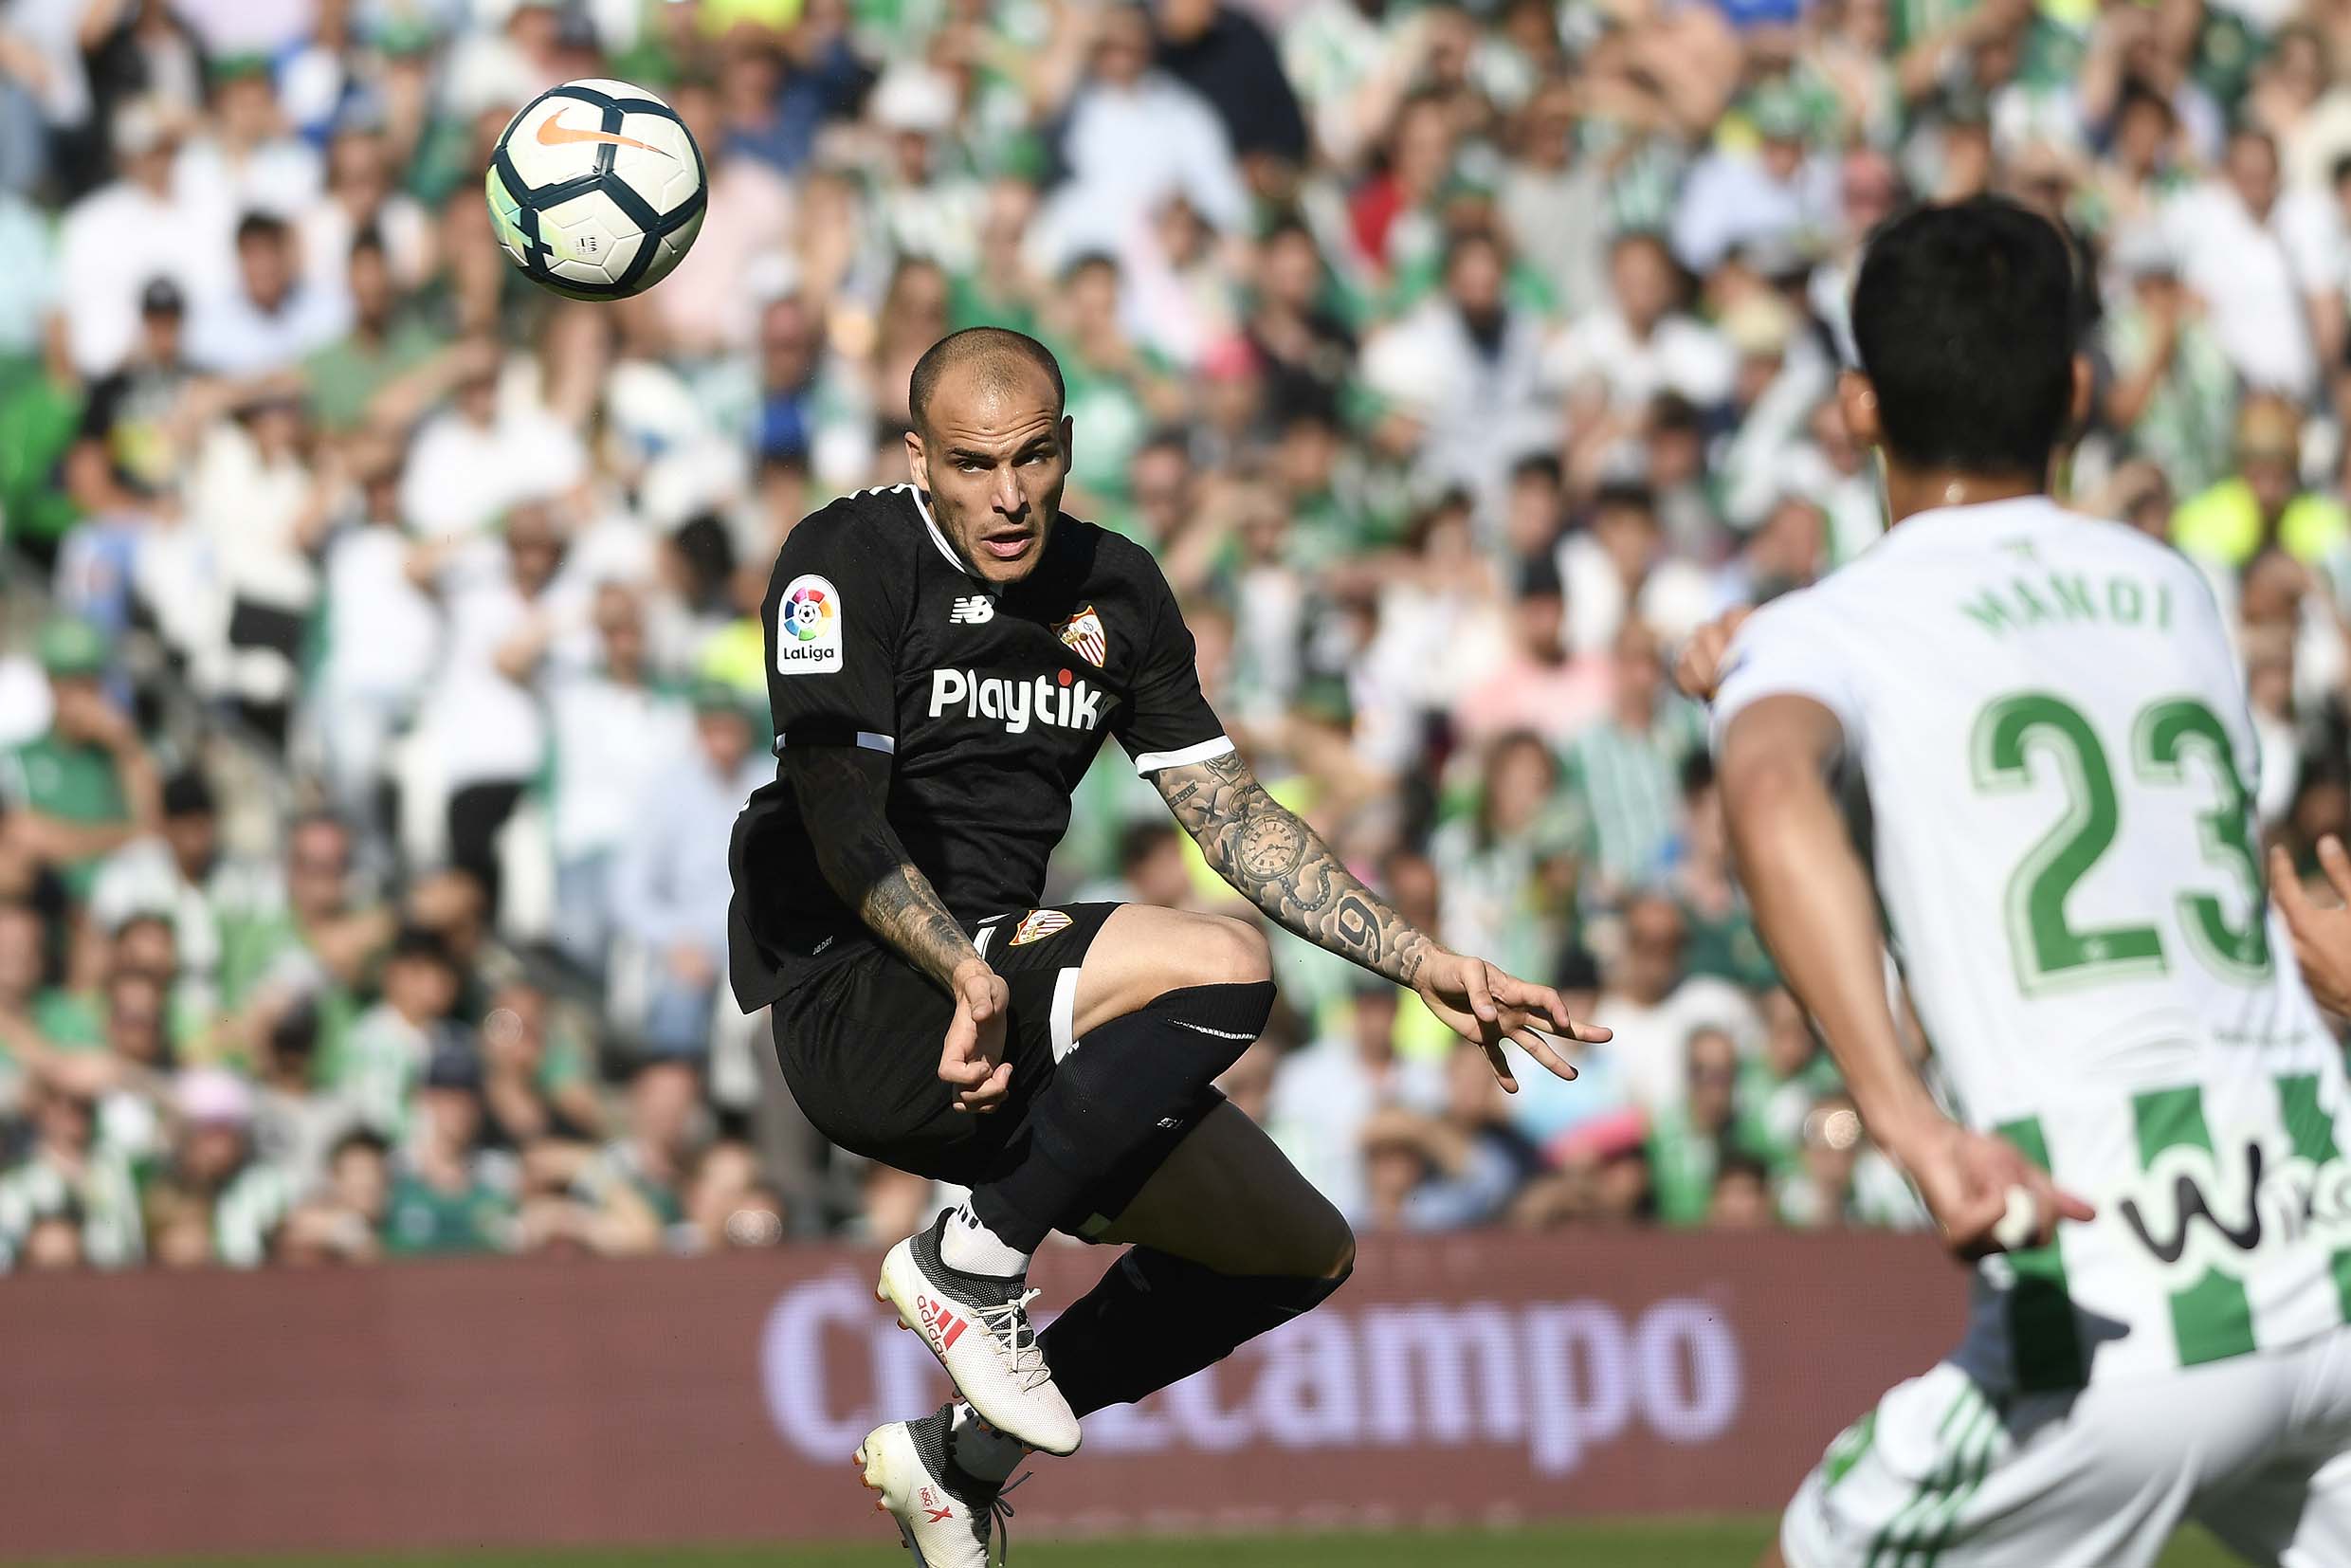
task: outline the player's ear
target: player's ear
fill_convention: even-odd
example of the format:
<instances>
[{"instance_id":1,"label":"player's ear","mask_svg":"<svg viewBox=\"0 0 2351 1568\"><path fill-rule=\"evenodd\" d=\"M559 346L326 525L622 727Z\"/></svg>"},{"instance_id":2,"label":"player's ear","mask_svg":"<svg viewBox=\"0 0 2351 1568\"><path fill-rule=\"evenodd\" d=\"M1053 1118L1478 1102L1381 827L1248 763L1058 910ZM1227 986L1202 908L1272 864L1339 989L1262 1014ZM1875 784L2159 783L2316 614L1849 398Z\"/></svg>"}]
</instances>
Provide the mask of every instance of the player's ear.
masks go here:
<instances>
[{"instance_id":1,"label":"player's ear","mask_svg":"<svg viewBox=\"0 0 2351 1568\"><path fill-rule=\"evenodd\" d=\"M2069 437L2077 434L2086 428L2090 415L2094 385L2092 368L2087 356L2077 354L2070 360L2071 389L2068 432Z\"/></svg>"},{"instance_id":2,"label":"player's ear","mask_svg":"<svg viewBox=\"0 0 2351 1568\"><path fill-rule=\"evenodd\" d=\"M910 427L902 437L911 480L918 488L926 492L933 489L928 481L926 459L921 435Z\"/></svg>"},{"instance_id":3,"label":"player's ear","mask_svg":"<svg viewBox=\"0 0 2351 1568\"><path fill-rule=\"evenodd\" d=\"M1059 436L1061 449L1066 470L1073 462L1073 443L1074 422L1072 417L1065 413L1060 420Z\"/></svg>"},{"instance_id":4,"label":"player's ear","mask_svg":"<svg viewBox=\"0 0 2351 1568\"><path fill-rule=\"evenodd\" d=\"M1839 410L1850 436L1859 447L1873 447L1883 445L1883 431L1875 391L1869 379L1858 370L1847 370L1840 373L1837 389Z\"/></svg>"}]
</instances>

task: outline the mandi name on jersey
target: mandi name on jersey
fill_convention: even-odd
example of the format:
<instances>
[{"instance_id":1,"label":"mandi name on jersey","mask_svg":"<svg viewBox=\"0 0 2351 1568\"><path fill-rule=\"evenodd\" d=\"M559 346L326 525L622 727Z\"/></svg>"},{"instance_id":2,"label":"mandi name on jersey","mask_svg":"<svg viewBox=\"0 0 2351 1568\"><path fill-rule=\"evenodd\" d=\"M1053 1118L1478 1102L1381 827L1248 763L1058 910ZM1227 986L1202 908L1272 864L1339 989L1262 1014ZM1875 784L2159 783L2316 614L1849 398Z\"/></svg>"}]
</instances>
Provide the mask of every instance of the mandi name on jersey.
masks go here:
<instances>
[{"instance_id":1,"label":"mandi name on jersey","mask_svg":"<svg viewBox=\"0 0 2351 1568\"><path fill-rule=\"evenodd\" d=\"M1007 733L1023 734L1033 724L1092 731L1100 725L1103 692L1066 669L1027 680L980 675L971 669L942 668L932 670L928 716L934 720L960 708L965 718L1000 720Z\"/></svg>"}]
</instances>

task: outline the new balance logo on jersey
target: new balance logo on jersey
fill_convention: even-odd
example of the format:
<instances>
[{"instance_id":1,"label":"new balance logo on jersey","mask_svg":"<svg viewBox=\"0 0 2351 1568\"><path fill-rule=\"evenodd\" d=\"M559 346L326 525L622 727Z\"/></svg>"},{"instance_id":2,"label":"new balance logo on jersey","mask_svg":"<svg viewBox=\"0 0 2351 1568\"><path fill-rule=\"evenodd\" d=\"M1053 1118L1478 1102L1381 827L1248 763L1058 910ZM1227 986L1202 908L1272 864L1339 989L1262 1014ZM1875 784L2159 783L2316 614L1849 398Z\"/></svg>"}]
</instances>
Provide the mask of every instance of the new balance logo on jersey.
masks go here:
<instances>
[{"instance_id":1,"label":"new balance logo on jersey","mask_svg":"<svg viewBox=\"0 0 2351 1568\"><path fill-rule=\"evenodd\" d=\"M950 625L981 625L989 623L993 618L994 611L993 600L983 593L957 598L951 607Z\"/></svg>"},{"instance_id":2,"label":"new balance logo on jersey","mask_svg":"<svg viewBox=\"0 0 2351 1568\"><path fill-rule=\"evenodd\" d=\"M980 676L974 670L944 668L933 670L928 713L934 720L959 708L965 717L999 720L1008 733L1020 734L1036 725L1091 730L1100 726L1104 693L1066 669L1026 681Z\"/></svg>"}]
</instances>

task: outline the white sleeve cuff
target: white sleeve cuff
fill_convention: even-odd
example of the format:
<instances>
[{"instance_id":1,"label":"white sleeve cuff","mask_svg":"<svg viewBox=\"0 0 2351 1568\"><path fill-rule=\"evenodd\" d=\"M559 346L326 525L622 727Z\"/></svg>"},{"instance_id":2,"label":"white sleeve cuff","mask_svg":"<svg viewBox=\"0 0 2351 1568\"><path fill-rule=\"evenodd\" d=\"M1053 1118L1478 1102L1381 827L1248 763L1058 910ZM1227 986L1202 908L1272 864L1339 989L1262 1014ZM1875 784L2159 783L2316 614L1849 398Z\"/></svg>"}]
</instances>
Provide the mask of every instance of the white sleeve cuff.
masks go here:
<instances>
[{"instance_id":1,"label":"white sleeve cuff","mask_svg":"<svg viewBox=\"0 0 2351 1568\"><path fill-rule=\"evenodd\" d=\"M1207 760L1231 753L1235 748L1229 737L1221 735L1212 739L1174 751L1139 754L1133 760L1138 774L1146 775L1165 768L1188 765Z\"/></svg>"},{"instance_id":2,"label":"white sleeve cuff","mask_svg":"<svg viewBox=\"0 0 2351 1568\"><path fill-rule=\"evenodd\" d=\"M896 742L893 737L873 732L856 731L853 744L859 748L871 750L885 754L894 754ZM780 734L774 742L773 751L779 755L788 747L788 737Z\"/></svg>"}]
</instances>

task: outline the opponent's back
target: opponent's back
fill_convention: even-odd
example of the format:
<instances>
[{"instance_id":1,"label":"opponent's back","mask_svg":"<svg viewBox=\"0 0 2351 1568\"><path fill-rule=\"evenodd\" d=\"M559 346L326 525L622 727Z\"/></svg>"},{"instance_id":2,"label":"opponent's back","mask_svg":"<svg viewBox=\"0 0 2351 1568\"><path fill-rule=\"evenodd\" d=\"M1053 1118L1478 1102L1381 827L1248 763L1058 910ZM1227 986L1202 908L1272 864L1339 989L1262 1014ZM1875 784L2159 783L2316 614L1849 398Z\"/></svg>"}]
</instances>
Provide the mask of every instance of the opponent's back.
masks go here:
<instances>
[{"instance_id":1,"label":"opponent's back","mask_svg":"<svg viewBox=\"0 0 2351 1568\"><path fill-rule=\"evenodd\" d=\"M2209 1361L2305 1338L2343 1322L2351 1277L2351 1224L2335 1124L2345 1100L2342 1068L2268 904L2251 810L2256 749L2238 673L2208 588L2182 557L2138 534L2035 498L1919 514L1831 580L1761 611L1740 635L1717 704L1718 724L1763 694L1800 690L1836 711L1867 792L1876 878L1888 927L1954 1108L1972 1126L2003 1133L2102 1211L2094 1223L2065 1226L2052 1249L1988 1260L1971 1358L1981 1376L2032 1388L2066 1386L2097 1375Z\"/></svg>"}]
</instances>

